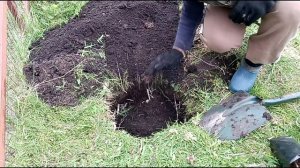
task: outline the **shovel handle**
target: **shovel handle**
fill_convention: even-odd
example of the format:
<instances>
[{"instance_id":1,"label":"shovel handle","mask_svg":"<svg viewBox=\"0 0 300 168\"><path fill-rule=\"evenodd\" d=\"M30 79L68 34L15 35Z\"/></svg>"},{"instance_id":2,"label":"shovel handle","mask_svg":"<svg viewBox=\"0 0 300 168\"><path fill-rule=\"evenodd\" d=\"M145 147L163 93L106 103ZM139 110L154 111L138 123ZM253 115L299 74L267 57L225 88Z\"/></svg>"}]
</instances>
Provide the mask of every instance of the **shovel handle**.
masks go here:
<instances>
[{"instance_id":1,"label":"shovel handle","mask_svg":"<svg viewBox=\"0 0 300 168\"><path fill-rule=\"evenodd\" d=\"M296 99L300 99L300 92L296 92L296 93L289 94L281 97L280 98L270 99L263 100L262 103L263 105L267 106L279 104L289 102Z\"/></svg>"}]
</instances>

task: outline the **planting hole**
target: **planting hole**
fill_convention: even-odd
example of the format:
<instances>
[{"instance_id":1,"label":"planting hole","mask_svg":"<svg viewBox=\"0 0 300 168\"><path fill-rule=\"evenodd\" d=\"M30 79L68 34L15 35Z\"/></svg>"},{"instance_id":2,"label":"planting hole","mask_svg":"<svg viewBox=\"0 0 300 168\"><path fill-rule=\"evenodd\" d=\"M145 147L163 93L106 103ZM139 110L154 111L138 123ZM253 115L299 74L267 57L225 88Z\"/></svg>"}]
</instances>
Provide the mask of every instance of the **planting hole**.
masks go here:
<instances>
[{"instance_id":1,"label":"planting hole","mask_svg":"<svg viewBox=\"0 0 300 168\"><path fill-rule=\"evenodd\" d=\"M169 125L177 121L181 123L190 118L186 115L185 111L185 107L178 93L174 92L172 87L168 85L164 86L148 87L141 85L136 84L129 88L125 94L119 95L115 102L111 107L111 108L115 115L117 129L125 130L132 135L140 137L144 137L149 136L165 128Z\"/></svg>"}]
</instances>

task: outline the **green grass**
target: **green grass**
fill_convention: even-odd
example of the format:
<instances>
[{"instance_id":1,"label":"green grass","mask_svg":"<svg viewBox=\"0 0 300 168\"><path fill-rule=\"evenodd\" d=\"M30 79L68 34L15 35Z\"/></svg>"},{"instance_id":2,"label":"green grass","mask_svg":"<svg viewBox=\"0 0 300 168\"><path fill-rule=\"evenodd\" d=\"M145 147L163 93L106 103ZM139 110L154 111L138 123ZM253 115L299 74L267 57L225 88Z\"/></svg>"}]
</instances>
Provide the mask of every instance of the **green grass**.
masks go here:
<instances>
[{"instance_id":1,"label":"green grass","mask_svg":"<svg viewBox=\"0 0 300 168\"><path fill-rule=\"evenodd\" d=\"M124 131L116 131L112 116L105 100L106 95L111 94L111 85L125 89L129 84L116 77L108 78L103 88L94 96L83 100L79 106L70 108L50 107L44 103L37 97L37 93L26 83L22 68L29 56L28 48L30 44L42 36L44 31L58 25L65 23L79 12L85 2L60 2L32 2L32 20L28 22L29 26L24 34L20 34L10 15L9 44L9 62L8 95L9 106L7 123L9 130L7 166L274 166L279 164L270 151L268 139L274 137L285 135L293 136L300 142L300 101L274 106L269 108L274 119L260 129L240 140L224 142L210 136L196 125L203 112L207 110L224 98L229 95L227 87L221 79L215 79L215 89L211 91L202 90L196 87L186 93L189 98L186 103L190 111L194 111L198 114L188 122L181 125L175 124L149 138L134 138ZM266 98L271 98L298 91L300 87L300 71L299 67L300 59L300 35L290 44L283 54L282 60L276 64L265 66L254 88L251 93ZM237 52L241 57L245 52L246 44ZM247 30L247 35L254 31L252 27Z\"/></svg>"}]
</instances>

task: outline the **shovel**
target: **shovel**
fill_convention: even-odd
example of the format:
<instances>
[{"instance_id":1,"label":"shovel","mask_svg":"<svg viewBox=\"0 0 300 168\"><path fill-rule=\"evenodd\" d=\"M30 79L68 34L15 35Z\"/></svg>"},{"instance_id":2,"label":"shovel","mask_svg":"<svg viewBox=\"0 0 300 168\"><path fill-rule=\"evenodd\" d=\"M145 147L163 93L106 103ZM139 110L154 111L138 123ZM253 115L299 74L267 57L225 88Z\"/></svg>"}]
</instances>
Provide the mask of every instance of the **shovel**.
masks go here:
<instances>
[{"instance_id":1,"label":"shovel","mask_svg":"<svg viewBox=\"0 0 300 168\"><path fill-rule=\"evenodd\" d=\"M275 105L278 104L288 102L292 100L300 98L300 92L295 93L283 96L283 97L272 99L263 100L255 96L252 96L246 92L237 92L224 100L220 102L220 104L216 105L206 112L200 121L199 125L206 131L222 140L236 140L240 138L245 136L263 125L268 121L272 119L271 115L265 106Z\"/></svg>"}]
</instances>

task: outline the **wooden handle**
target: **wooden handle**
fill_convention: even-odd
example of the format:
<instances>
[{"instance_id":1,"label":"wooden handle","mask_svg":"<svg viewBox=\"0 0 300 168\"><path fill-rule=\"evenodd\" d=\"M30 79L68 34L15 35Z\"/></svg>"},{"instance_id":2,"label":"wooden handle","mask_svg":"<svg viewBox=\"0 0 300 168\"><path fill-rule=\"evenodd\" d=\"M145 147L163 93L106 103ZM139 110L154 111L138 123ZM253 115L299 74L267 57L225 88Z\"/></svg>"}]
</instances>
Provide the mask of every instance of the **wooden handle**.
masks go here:
<instances>
[{"instance_id":1,"label":"wooden handle","mask_svg":"<svg viewBox=\"0 0 300 168\"><path fill-rule=\"evenodd\" d=\"M7 69L6 71L7 61L7 11L7 2L5 1L0 1L0 69L0 119L0 167L4 167L5 165L5 136L6 130L5 132L6 112L6 75Z\"/></svg>"}]
</instances>

